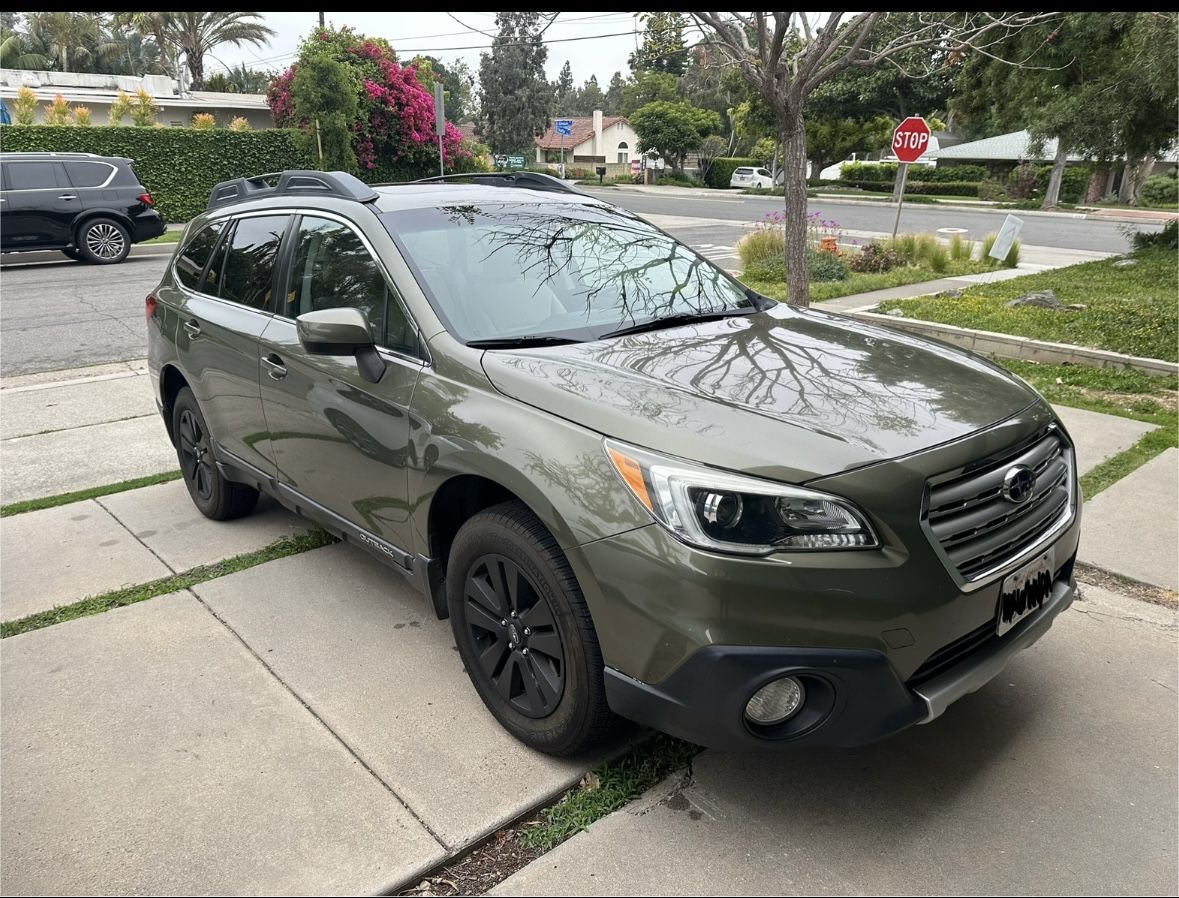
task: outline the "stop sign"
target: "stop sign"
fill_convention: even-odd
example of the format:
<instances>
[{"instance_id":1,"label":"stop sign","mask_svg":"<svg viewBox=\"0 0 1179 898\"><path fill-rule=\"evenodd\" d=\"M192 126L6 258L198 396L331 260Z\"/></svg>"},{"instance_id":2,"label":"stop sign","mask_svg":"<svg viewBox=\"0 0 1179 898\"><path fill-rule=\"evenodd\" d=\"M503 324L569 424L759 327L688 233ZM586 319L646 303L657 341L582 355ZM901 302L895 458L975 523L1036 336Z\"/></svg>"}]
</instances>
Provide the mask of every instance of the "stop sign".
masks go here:
<instances>
[{"instance_id":1,"label":"stop sign","mask_svg":"<svg viewBox=\"0 0 1179 898\"><path fill-rule=\"evenodd\" d=\"M928 148L931 130L923 118L916 116L910 116L901 122L894 131L892 142L892 149L894 154L900 162L909 163L915 162Z\"/></svg>"}]
</instances>

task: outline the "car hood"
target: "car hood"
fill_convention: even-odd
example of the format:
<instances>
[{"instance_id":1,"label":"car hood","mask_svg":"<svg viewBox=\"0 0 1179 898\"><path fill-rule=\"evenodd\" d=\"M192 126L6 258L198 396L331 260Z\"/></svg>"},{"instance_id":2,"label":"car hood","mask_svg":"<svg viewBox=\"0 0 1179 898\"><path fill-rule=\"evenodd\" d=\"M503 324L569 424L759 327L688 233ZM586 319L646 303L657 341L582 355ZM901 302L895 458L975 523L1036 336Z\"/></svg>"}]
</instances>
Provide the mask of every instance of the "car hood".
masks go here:
<instances>
[{"instance_id":1,"label":"car hood","mask_svg":"<svg viewBox=\"0 0 1179 898\"><path fill-rule=\"evenodd\" d=\"M1037 394L995 365L949 346L831 314L779 304L761 313L594 342L530 350L485 352L482 365L493 385L506 395L614 438L710 465L791 482L830 475L955 440L1007 418L1036 400Z\"/></svg>"}]
</instances>

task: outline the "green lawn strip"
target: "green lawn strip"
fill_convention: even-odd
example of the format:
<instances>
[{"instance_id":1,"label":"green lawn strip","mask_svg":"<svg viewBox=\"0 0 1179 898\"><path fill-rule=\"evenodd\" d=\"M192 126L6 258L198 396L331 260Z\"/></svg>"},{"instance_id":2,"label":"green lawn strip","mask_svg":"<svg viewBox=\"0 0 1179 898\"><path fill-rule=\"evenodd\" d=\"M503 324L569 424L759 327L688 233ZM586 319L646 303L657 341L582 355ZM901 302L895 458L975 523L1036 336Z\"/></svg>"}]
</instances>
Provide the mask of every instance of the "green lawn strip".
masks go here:
<instances>
[{"instance_id":1,"label":"green lawn strip","mask_svg":"<svg viewBox=\"0 0 1179 898\"><path fill-rule=\"evenodd\" d=\"M178 242L183 232L182 230L172 230L170 229L159 236L146 241L142 241L143 244L169 244Z\"/></svg>"},{"instance_id":2,"label":"green lawn strip","mask_svg":"<svg viewBox=\"0 0 1179 898\"><path fill-rule=\"evenodd\" d=\"M6 638L82 617L137 603L161 595L179 591L222 576L244 570L269 561L301 553L333 543L337 539L325 531L317 529L299 535L284 537L257 551L236 556L213 564L201 565L180 573L143 584L123 588L0 624L0 638Z\"/></svg>"},{"instance_id":3,"label":"green lawn strip","mask_svg":"<svg viewBox=\"0 0 1179 898\"><path fill-rule=\"evenodd\" d=\"M168 482L178 479L182 476L179 469L143 477L131 479L116 483L45 497L15 502L0 507L0 517L4 517L63 505L139 488Z\"/></svg>"},{"instance_id":4,"label":"green lawn strip","mask_svg":"<svg viewBox=\"0 0 1179 898\"><path fill-rule=\"evenodd\" d=\"M1027 380L1051 403L1120 416L1158 425L1158 429L1142 436L1134 445L1102 462L1080 479L1084 496L1091 498L1167 449L1179 446L1179 415L1175 392L1179 384L1179 376L1156 377L1133 369L1095 368L1077 365L1045 364L1015 360L996 360L1005 367Z\"/></svg>"},{"instance_id":5,"label":"green lawn strip","mask_svg":"<svg viewBox=\"0 0 1179 898\"><path fill-rule=\"evenodd\" d=\"M1164 249L1136 253L1137 265L1115 269L1113 260L1101 260L969 288L957 299L926 297L881 302L879 310L902 309L906 317L1171 361L1179 361L1179 306L1176 302L1176 283L1179 276L1179 254ZM1008 308L1005 303L1025 292L1052 289L1062 304L1084 304L1080 311L1056 311L1035 307Z\"/></svg>"},{"instance_id":6,"label":"green lawn strip","mask_svg":"<svg viewBox=\"0 0 1179 898\"><path fill-rule=\"evenodd\" d=\"M571 790L557 803L543 810L534 821L522 825L519 838L527 848L547 852L597 820L625 805L674 772L687 766L693 757L701 751L701 747L658 733L635 746L620 758L607 762L584 777L580 785Z\"/></svg>"},{"instance_id":7,"label":"green lawn strip","mask_svg":"<svg viewBox=\"0 0 1179 898\"><path fill-rule=\"evenodd\" d=\"M943 272L935 272L927 268L905 265L880 273L851 273L846 280L837 281L812 282L809 287L812 302L820 302L840 297L934 280L984 272L993 269L985 263L975 262L951 262ZM761 281L742 278L743 283L762 294L784 302L787 297L787 284L783 281Z\"/></svg>"}]
</instances>

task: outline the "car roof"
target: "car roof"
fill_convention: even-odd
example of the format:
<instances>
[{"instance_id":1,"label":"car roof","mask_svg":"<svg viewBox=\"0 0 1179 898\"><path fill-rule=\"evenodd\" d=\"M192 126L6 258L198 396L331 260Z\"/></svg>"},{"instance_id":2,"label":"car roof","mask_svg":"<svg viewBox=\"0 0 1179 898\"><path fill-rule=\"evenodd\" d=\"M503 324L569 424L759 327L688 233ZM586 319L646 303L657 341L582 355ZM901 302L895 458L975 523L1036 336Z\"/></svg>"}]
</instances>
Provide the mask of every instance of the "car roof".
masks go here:
<instances>
[{"instance_id":1,"label":"car roof","mask_svg":"<svg viewBox=\"0 0 1179 898\"><path fill-rule=\"evenodd\" d=\"M556 205L578 204L603 207L609 205L598 198L576 192L564 193L518 187L504 187L480 184L441 181L374 187L378 197L374 204L379 212L385 212L453 205L458 202L480 205L503 204Z\"/></svg>"},{"instance_id":2,"label":"car roof","mask_svg":"<svg viewBox=\"0 0 1179 898\"><path fill-rule=\"evenodd\" d=\"M124 157L104 156L98 154L82 152L19 151L6 151L1 154L3 158L8 159L17 157L21 158L84 161L129 162L130 160Z\"/></svg>"}]
</instances>

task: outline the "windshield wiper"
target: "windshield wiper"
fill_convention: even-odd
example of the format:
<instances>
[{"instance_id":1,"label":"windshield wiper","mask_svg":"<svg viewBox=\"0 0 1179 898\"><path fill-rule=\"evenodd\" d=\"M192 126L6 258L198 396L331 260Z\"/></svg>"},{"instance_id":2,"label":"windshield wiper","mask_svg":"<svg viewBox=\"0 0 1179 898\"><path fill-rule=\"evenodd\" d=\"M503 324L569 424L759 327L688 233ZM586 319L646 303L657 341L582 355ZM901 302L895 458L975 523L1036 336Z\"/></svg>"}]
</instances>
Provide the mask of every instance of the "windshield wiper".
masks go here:
<instances>
[{"instance_id":1,"label":"windshield wiper","mask_svg":"<svg viewBox=\"0 0 1179 898\"><path fill-rule=\"evenodd\" d=\"M492 338L472 340L466 343L467 347L483 349L520 348L567 345L584 342L573 338L541 335L527 335L514 337Z\"/></svg>"},{"instance_id":2,"label":"windshield wiper","mask_svg":"<svg viewBox=\"0 0 1179 898\"><path fill-rule=\"evenodd\" d=\"M731 309L717 312L695 313L680 313L650 320L611 331L600 335L597 339L603 339L670 328L690 323L696 323L714 321L732 317L750 315L760 310L756 308L748 309Z\"/></svg>"}]
</instances>

